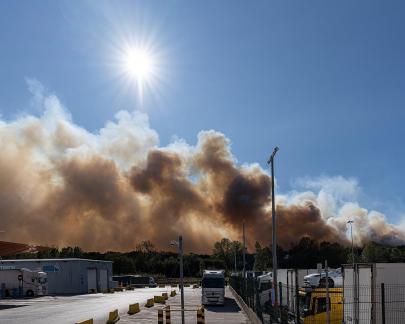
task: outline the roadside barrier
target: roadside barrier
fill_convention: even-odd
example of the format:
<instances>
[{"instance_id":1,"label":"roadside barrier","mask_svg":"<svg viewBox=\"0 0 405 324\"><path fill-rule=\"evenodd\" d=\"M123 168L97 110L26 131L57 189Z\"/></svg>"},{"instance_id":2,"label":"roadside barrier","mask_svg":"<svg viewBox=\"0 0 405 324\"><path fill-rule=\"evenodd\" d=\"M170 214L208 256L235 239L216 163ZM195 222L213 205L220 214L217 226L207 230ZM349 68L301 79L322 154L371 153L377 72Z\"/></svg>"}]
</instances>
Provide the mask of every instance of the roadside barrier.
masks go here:
<instances>
[{"instance_id":1,"label":"roadside barrier","mask_svg":"<svg viewBox=\"0 0 405 324\"><path fill-rule=\"evenodd\" d=\"M171 324L171 317L170 306L166 306L165 308L165 312L166 324Z\"/></svg>"},{"instance_id":2,"label":"roadside barrier","mask_svg":"<svg viewBox=\"0 0 405 324\"><path fill-rule=\"evenodd\" d=\"M193 289L199 288L199 285L198 284L194 284L193 287Z\"/></svg>"},{"instance_id":3,"label":"roadside barrier","mask_svg":"<svg viewBox=\"0 0 405 324\"><path fill-rule=\"evenodd\" d=\"M146 307L153 307L154 304L155 306L155 301L152 297L150 300L149 298L146 302L145 308Z\"/></svg>"},{"instance_id":4,"label":"roadside barrier","mask_svg":"<svg viewBox=\"0 0 405 324\"><path fill-rule=\"evenodd\" d=\"M154 296L154 302L157 303L161 304L165 304L166 300L164 296Z\"/></svg>"},{"instance_id":5,"label":"roadside barrier","mask_svg":"<svg viewBox=\"0 0 405 324\"><path fill-rule=\"evenodd\" d=\"M81 321L74 323L77 324L92 324L94 323L92 318L90 319Z\"/></svg>"},{"instance_id":6,"label":"roadside barrier","mask_svg":"<svg viewBox=\"0 0 405 324\"><path fill-rule=\"evenodd\" d=\"M168 298L168 294L166 293L162 293L162 297L166 298L164 299L167 300Z\"/></svg>"},{"instance_id":7,"label":"roadside barrier","mask_svg":"<svg viewBox=\"0 0 405 324\"><path fill-rule=\"evenodd\" d=\"M164 310L160 309L158 311L158 324L164 324L163 311Z\"/></svg>"},{"instance_id":8,"label":"roadside barrier","mask_svg":"<svg viewBox=\"0 0 405 324\"><path fill-rule=\"evenodd\" d=\"M197 310L197 324L205 324L205 311L203 306L200 306L202 307Z\"/></svg>"},{"instance_id":9,"label":"roadside barrier","mask_svg":"<svg viewBox=\"0 0 405 324\"><path fill-rule=\"evenodd\" d=\"M124 291L124 287L117 287L113 289L118 292L123 292Z\"/></svg>"},{"instance_id":10,"label":"roadside barrier","mask_svg":"<svg viewBox=\"0 0 405 324\"><path fill-rule=\"evenodd\" d=\"M95 294L97 292L96 289L93 288L89 290L90 295L91 294Z\"/></svg>"},{"instance_id":11,"label":"roadside barrier","mask_svg":"<svg viewBox=\"0 0 405 324\"><path fill-rule=\"evenodd\" d=\"M165 285L163 284L159 284L158 287L161 288L165 288Z\"/></svg>"},{"instance_id":12,"label":"roadside barrier","mask_svg":"<svg viewBox=\"0 0 405 324\"><path fill-rule=\"evenodd\" d=\"M203 310L199 309L197 311L197 324L201 324L203 323L202 320L202 311Z\"/></svg>"},{"instance_id":13,"label":"roadside barrier","mask_svg":"<svg viewBox=\"0 0 405 324\"><path fill-rule=\"evenodd\" d=\"M114 324L120 320L120 318L118 314L118 310L116 309L113 311L109 312L109 316L107 321L106 324Z\"/></svg>"},{"instance_id":14,"label":"roadside barrier","mask_svg":"<svg viewBox=\"0 0 405 324\"><path fill-rule=\"evenodd\" d=\"M170 294L170 297L172 297L176 296L176 291L174 290L172 290Z\"/></svg>"},{"instance_id":15,"label":"roadside barrier","mask_svg":"<svg viewBox=\"0 0 405 324\"><path fill-rule=\"evenodd\" d=\"M182 310L181 305L179 304L171 304L159 309L158 314L158 324L164 323L163 322L163 310L165 313L166 324L171 324L171 314L172 312L176 313L177 312L181 314ZM203 306L199 305L187 305L183 308L184 312L190 312L194 314L197 313L197 324L205 324L205 311ZM162 322L159 321L159 313L161 309L162 311Z\"/></svg>"},{"instance_id":16,"label":"roadside barrier","mask_svg":"<svg viewBox=\"0 0 405 324\"><path fill-rule=\"evenodd\" d=\"M131 304L129 305L129 309L127 313L130 315L136 314L136 313L140 312L140 310L139 303L134 303L136 304Z\"/></svg>"}]
</instances>

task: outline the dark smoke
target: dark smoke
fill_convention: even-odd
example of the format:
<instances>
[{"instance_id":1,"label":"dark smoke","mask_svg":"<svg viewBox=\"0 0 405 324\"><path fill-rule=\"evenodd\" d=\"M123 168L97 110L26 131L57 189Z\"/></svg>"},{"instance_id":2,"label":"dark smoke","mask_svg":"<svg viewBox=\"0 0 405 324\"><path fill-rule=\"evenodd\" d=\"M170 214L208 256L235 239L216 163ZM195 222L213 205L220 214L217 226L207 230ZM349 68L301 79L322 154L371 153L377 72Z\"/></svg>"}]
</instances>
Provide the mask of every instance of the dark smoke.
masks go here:
<instances>
[{"instance_id":1,"label":"dark smoke","mask_svg":"<svg viewBox=\"0 0 405 324\"><path fill-rule=\"evenodd\" d=\"M1 229L6 231L3 240L55 246L76 245L88 250L132 250L141 240L150 240L162 249L168 248L168 243L181 232L185 237L186 250L209 252L214 242L224 237L240 241L242 225L245 221L250 247L256 240L266 245L271 241L270 176L256 164L239 166L231 153L229 140L222 134L214 131L201 132L195 147L178 140L167 147L158 147L158 135L149 126L146 114L119 112L115 122L110 122L97 133L92 134L71 122L55 96L44 96L45 113L40 117L26 116L11 122L0 122L0 143L2 147L0 158L0 195ZM398 228L386 223L384 216L375 212L368 212L355 204L348 204L326 216L326 210L335 208L320 202L320 197L313 193L295 193L289 196L277 196L278 236L281 245L287 246L305 235L319 241L346 242L346 220L354 217L359 225L355 229L360 244L368 239L393 243L404 242L404 233Z\"/></svg>"}]
</instances>

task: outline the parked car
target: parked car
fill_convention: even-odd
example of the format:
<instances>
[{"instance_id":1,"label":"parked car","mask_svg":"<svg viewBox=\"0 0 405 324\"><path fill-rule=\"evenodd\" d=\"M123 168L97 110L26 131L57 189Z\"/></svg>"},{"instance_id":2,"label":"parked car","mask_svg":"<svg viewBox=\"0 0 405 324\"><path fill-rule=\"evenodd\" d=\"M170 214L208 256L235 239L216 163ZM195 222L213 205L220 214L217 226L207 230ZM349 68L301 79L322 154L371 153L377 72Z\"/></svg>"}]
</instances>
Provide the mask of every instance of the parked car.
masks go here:
<instances>
[{"instance_id":1,"label":"parked car","mask_svg":"<svg viewBox=\"0 0 405 324\"><path fill-rule=\"evenodd\" d=\"M328 278L326 278L326 274L324 271L320 273L316 273L310 274L304 277L304 286L315 288L322 287L326 287L326 279L328 282L328 286L331 288L338 287L342 287L343 283L342 271L341 268L336 268L338 269L328 271Z\"/></svg>"}]
</instances>

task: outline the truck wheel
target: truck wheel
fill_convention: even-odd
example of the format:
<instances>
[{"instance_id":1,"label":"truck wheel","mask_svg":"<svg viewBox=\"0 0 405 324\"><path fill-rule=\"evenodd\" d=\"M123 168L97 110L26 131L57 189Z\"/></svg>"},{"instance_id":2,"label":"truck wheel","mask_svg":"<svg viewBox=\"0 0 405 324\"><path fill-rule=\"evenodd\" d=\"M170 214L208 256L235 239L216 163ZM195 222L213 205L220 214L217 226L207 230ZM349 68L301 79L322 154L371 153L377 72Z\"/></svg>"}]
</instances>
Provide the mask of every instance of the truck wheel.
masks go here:
<instances>
[{"instance_id":1,"label":"truck wheel","mask_svg":"<svg viewBox=\"0 0 405 324\"><path fill-rule=\"evenodd\" d=\"M34 292L32 290L28 290L26 293L26 296L29 297L34 297Z\"/></svg>"}]
</instances>

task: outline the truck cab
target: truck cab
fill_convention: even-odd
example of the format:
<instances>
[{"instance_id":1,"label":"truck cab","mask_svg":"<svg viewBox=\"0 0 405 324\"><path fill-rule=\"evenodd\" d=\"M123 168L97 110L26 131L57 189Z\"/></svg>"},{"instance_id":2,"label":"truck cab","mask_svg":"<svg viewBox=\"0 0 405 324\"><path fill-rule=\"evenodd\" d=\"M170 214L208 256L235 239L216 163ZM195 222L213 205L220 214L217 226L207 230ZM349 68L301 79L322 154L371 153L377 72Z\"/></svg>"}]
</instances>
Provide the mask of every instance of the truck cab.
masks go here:
<instances>
[{"instance_id":1,"label":"truck cab","mask_svg":"<svg viewBox=\"0 0 405 324\"><path fill-rule=\"evenodd\" d=\"M224 270L204 270L203 275L201 286L202 286L202 305L224 305L225 299L225 274Z\"/></svg>"},{"instance_id":2,"label":"truck cab","mask_svg":"<svg viewBox=\"0 0 405 324\"><path fill-rule=\"evenodd\" d=\"M259 304L262 309L264 309L266 302L267 304L270 300L271 293L272 287L272 274L270 271L269 273L261 275L257 277L257 286L258 292Z\"/></svg>"},{"instance_id":3,"label":"truck cab","mask_svg":"<svg viewBox=\"0 0 405 324\"><path fill-rule=\"evenodd\" d=\"M302 316L302 321L304 324L315 323L326 323L327 315L326 311L327 307L326 290L325 288L318 288L314 289L308 288L301 288L299 291L299 296L300 312ZM329 298L330 320L330 324L341 324L343 320L343 288L331 288L329 291Z\"/></svg>"},{"instance_id":4,"label":"truck cab","mask_svg":"<svg viewBox=\"0 0 405 324\"><path fill-rule=\"evenodd\" d=\"M21 297L25 296L30 297L47 295L48 291L47 274L41 271L34 271L25 268L17 269L13 267L2 267L0 270L0 276L1 294L5 297Z\"/></svg>"}]
</instances>

